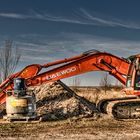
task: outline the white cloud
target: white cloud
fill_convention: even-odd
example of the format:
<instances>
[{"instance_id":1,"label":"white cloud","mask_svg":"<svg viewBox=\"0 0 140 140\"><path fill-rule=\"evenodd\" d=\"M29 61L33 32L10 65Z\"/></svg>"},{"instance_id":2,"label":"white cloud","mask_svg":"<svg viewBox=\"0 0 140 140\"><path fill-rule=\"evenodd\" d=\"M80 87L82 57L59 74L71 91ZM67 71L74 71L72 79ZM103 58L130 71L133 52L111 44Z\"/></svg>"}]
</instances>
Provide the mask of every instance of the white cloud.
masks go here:
<instances>
[{"instance_id":1,"label":"white cloud","mask_svg":"<svg viewBox=\"0 0 140 140\"><path fill-rule=\"evenodd\" d=\"M39 13L33 10L32 11L31 13L27 14L8 13L0 13L0 17L10 18L21 19L32 19L48 21L61 22L77 24L88 25L106 26L111 27L120 27L134 29L140 29L140 23L136 23L131 21L126 21L128 22L118 19L108 18L93 14L93 12L89 12L84 9L80 8L82 9L75 11L74 10L71 17L66 15L63 15L57 16L53 14L43 13Z\"/></svg>"},{"instance_id":2,"label":"white cloud","mask_svg":"<svg viewBox=\"0 0 140 140\"><path fill-rule=\"evenodd\" d=\"M0 13L0 17L13 18L20 19L24 19L29 18L27 17L29 16L20 14L12 13Z\"/></svg>"},{"instance_id":3,"label":"white cloud","mask_svg":"<svg viewBox=\"0 0 140 140\"><path fill-rule=\"evenodd\" d=\"M42 61L42 65L44 61L45 64L46 63L52 60L52 58L50 57L45 56L41 56L41 55L37 57L38 56L29 55L27 54L25 55L26 54L22 55L20 61L25 62L29 62L30 64L30 60L32 63L34 61L35 64L39 62L40 61Z\"/></svg>"},{"instance_id":4,"label":"white cloud","mask_svg":"<svg viewBox=\"0 0 140 140\"><path fill-rule=\"evenodd\" d=\"M95 49L101 51L105 51L113 54L119 56L128 57L129 55L133 55L139 53L140 51L140 41L135 41L121 40L123 41L108 38L98 37L99 36L86 35L67 33L68 34L62 33L64 34L59 34L59 38L60 37L59 39L52 40L51 38L46 38L41 40L41 43L35 44L37 43L32 42L28 42L24 41L20 42L20 41L15 42L16 45L20 47L22 54L23 54L22 61L27 61L31 64L32 63L44 63L66 58L71 57L75 55L79 55L81 53L86 52L84 51ZM34 40L39 37L33 35ZM27 36L26 35L24 39L25 41ZM64 39L63 36L68 37ZM62 37L62 39L61 40L60 38ZM46 43L47 41L47 45Z\"/></svg>"},{"instance_id":5,"label":"white cloud","mask_svg":"<svg viewBox=\"0 0 140 140\"><path fill-rule=\"evenodd\" d=\"M21 51L26 51L39 52L49 52L49 50L47 48L47 44L45 45L39 44L35 43L37 44L30 42L22 42L16 41L16 45L20 48Z\"/></svg>"},{"instance_id":6,"label":"white cloud","mask_svg":"<svg viewBox=\"0 0 140 140\"><path fill-rule=\"evenodd\" d=\"M86 10L81 8L79 11L79 16L80 14L82 18L82 15L85 19L86 18L91 21L96 22L99 24L106 26L112 26L112 27L116 26L135 29L140 29L140 24L137 24L131 21L130 23L130 21L126 22L127 21L120 20L113 18L105 18L104 16L104 18L100 16L98 16L90 12L86 11Z\"/></svg>"}]
</instances>

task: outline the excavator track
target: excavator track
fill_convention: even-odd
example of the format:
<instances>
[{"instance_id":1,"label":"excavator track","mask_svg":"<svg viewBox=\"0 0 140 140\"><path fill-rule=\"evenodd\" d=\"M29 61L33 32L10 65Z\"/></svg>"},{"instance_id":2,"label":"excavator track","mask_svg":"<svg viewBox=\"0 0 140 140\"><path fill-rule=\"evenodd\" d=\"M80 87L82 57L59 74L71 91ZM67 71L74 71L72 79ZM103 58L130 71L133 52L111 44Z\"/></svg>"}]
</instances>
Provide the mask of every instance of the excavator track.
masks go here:
<instances>
[{"instance_id":1,"label":"excavator track","mask_svg":"<svg viewBox=\"0 0 140 140\"><path fill-rule=\"evenodd\" d=\"M116 101L129 100L133 99L137 99L139 97L135 96L131 95L133 96L125 97L117 98L103 99L98 102L97 105L98 110L102 113L107 114L107 109L106 109L109 103Z\"/></svg>"},{"instance_id":2,"label":"excavator track","mask_svg":"<svg viewBox=\"0 0 140 140\"><path fill-rule=\"evenodd\" d=\"M122 120L135 119L140 119L140 98L139 98L136 96L129 98L112 99L106 100L106 103L104 99L104 107L102 103L102 106L103 112L101 113L105 113L109 115L109 117L114 118L118 120ZM99 108L99 105L98 106Z\"/></svg>"},{"instance_id":3,"label":"excavator track","mask_svg":"<svg viewBox=\"0 0 140 140\"><path fill-rule=\"evenodd\" d=\"M107 114L108 114L114 118L117 119L140 119L140 99L133 99L129 100L115 101L109 103L107 107Z\"/></svg>"}]
</instances>

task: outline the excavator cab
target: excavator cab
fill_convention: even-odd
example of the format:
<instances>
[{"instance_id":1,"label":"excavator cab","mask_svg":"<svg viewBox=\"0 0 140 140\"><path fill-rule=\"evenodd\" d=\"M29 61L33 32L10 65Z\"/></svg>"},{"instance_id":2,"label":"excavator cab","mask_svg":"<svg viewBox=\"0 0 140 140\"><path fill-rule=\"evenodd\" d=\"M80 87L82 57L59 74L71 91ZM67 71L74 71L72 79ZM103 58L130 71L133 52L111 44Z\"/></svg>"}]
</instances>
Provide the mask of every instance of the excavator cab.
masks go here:
<instances>
[{"instance_id":1,"label":"excavator cab","mask_svg":"<svg viewBox=\"0 0 140 140\"><path fill-rule=\"evenodd\" d=\"M130 56L127 60L131 62L133 65L132 64L130 68L127 76L126 87L124 90L127 95L140 95L140 55L132 55L134 56Z\"/></svg>"},{"instance_id":2,"label":"excavator cab","mask_svg":"<svg viewBox=\"0 0 140 140\"><path fill-rule=\"evenodd\" d=\"M135 85L134 90L140 90L140 76L137 76L137 80L136 78L137 81Z\"/></svg>"},{"instance_id":3,"label":"excavator cab","mask_svg":"<svg viewBox=\"0 0 140 140\"><path fill-rule=\"evenodd\" d=\"M139 90L140 92L140 59L139 56L136 60L136 68L135 79L134 82L135 80L134 85L134 90Z\"/></svg>"}]
</instances>

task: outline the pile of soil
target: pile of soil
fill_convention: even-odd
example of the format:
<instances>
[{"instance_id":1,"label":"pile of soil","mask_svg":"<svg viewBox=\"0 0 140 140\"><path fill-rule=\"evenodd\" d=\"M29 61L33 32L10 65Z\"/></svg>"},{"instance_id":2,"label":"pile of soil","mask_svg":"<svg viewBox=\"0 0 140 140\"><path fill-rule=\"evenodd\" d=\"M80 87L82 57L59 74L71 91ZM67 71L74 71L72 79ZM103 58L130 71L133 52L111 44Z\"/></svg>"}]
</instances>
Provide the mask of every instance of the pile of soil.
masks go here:
<instances>
[{"instance_id":1,"label":"pile of soil","mask_svg":"<svg viewBox=\"0 0 140 140\"><path fill-rule=\"evenodd\" d=\"M41 86L33 87L34 92L35 91L37 103L37 115L43 119L44 120L57 120L70 118L75 116L76 117L90 117L92 116L96 118L98 116L98 112L95 104L90 102L84 98L79 96L73 91L63 83L59 81L60 82L55 82L47 84L42 84Z\"/></svg>"}]
</instances>

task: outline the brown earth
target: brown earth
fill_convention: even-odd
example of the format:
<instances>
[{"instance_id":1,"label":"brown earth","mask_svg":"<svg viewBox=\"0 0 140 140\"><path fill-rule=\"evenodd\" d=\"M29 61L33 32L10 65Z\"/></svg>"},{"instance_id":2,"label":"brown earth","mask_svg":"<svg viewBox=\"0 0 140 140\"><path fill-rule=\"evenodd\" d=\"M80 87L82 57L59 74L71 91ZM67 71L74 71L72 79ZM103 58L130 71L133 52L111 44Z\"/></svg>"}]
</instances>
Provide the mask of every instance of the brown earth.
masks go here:
<instances>
[{"instance_id":1,"label":"brown earth","mask_svg":"<svg viewBox=\"0 0 140 140\"><path fill-rule=\"evenodd\" d=\"M89 100L78 95L72 90L68 87L59 81L59 83L57 82L48 84L44 84L40 86L33 88L36 94L37 102L37 115L43 119L44 120L61 120L73 117L89 117L93 116L96 118L98 114L96 113L99 111L97 111L95 102L90 102ZM59 85L62 84L64 85Z\"/></svg>"},{"instance_id":2,"label":"brown earth","mask_svg":"<svg viewBox=\"0 0 140 140\"><path fill-rule=\"evenodd\" d=\"M104 139L119 140L134 140L132 139L139 140L140 138L140 121L136 121L126 122L113 120L105 119L100 119L96 120L91 118L85 118L87 119L83 119L75 120L76 119L62 121L34 123L11 123L9 124L1 123L0 128L0 139L3 140L11 139L12 140L40 140L47 140L45 139L54 140L66 140L64 139L73 140L100 140Z\"/></svg>"},{"instance_id":3,"label":"brown earth","mask_svg":"<svg viewBox=\"0 0 140 140\"><path fill-rule=\"evenodd\" d=\"M42 86L33 88L36 92L37 102L37 115L43 118L44 122L18 122L8 123L1 120L0 123L0 139L5 140L9 139L13 140L18 139L25 140L26 139L32 140L36 140L40 139L42 140L46 139L53 140L62 140L66 139L71 140L89 140L87 139L94 140L103 139L124 140L131 139L140 140L140 120L134 121L118 121L101 114L99 116L95 107L96 103L100 100L106 98L119 97L123 97L125 96L118 91L111 89L106 92L99 88L75 88L76 92L68 91L63 87L56 83L52 83L43 85Z\"/></svg>"}]
</instances>

